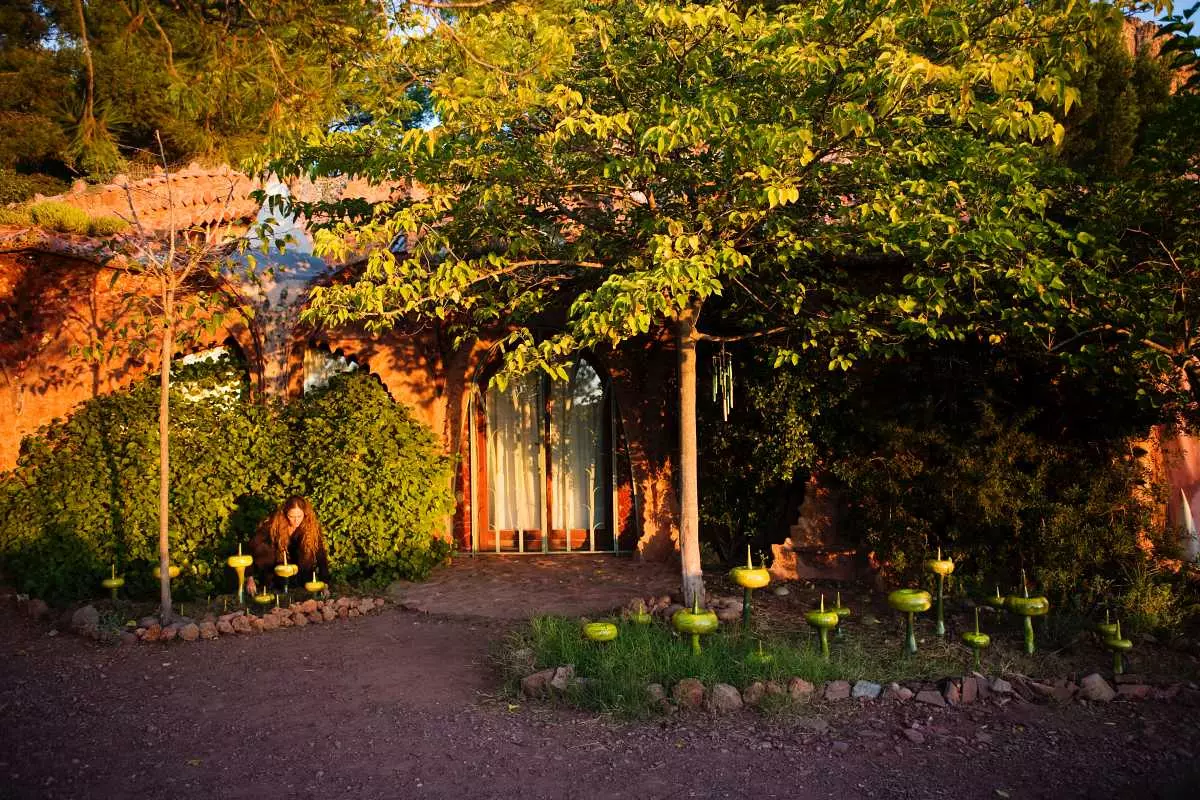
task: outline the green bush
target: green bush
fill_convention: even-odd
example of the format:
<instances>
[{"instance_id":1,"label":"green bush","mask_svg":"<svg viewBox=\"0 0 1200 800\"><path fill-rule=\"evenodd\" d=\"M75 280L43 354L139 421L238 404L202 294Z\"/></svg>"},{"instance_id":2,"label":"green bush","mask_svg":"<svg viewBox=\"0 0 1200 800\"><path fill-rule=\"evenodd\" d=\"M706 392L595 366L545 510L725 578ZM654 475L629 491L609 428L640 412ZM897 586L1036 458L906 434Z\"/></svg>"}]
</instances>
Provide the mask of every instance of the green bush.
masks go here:
<instances>
[{"instance_id":1,"label":"green bush","mask_svg":"<svg viewBox=\"0 0 1200 800\"><path fill-rule=\"evenodd\" d=\"M327 387L307 395L297 408L292 425L295 435L295 459L298 479L319 514L325 532L332 574L348 579L382 581L425 578L432 568L448 559L452 545L438 535L454 505L450 492L451 462L442 452L431 431L412 421L403 407L392 401L378 381L358 372L335 377Z\"/></svg>"},{"instance_id":2,"label":"green bush","mask_svg":"<svg viewBox=\"0 0 1200 800\"><path fill-rule=\"evenodd\" d=\"M90 219L86 212L72 205L56 201L46 201L30 206L29 213L34 223L39 226L62 233L85 234L89 231Z\"/></svg>"},{"instance_id":3,"label":"green bush","mask_svg":"<svg viewBox=\"0 0 1200 800\"><path fill-rule=\"evenodd\" d=\"M223 559L250 536L259 521L285 497L296 492L310 496L326 529L334 578L385 581L396 577L419 578L448 555L451 545L437 538L451 504L447 459L439 453L431 433L412 422L369 375L347 376L289 409L249 402L239 367L227 360L177 369L172 403L170 524L173 562L183 569L174 586L180 599L201 598L233 587ZM132 596L155 597L157 585L150 572L157 561L158 514L157 381L152 378L131 389L87 401L66 420L49 425L24 442L17 468L0 476L0 567L19 588L56 604L97 595L100 580L115 562Z\"/></svg>"},{"instance_id":4,"label":"green bush","mask_svg":"<svg viewBox=\"0 0 1200 800\"><path fill-rule=\"evenodd\" d=\"M88 233L92 236L100 237L109 236L126 231L130 228L129 223L119 217L111 216L101 216L92 218L89 222Z\"/></svg>"},{"instance_id":5,"label":"green bush","mask_svg":"<svg viewBox=\"0 0 1200 800\"><path fill-rule=\"evenodd\" d=\"M32 219L27 209L21 208L10 208L0 207L0 225L9 225L28 226L32 224Z\"/></svg>"},{"instance_id":6,"label":"green bush","mask_svg":"<svg viewBox=\"0 0 1200 800\"><path fill-rule=\"evenodd\" d=\"M0 168L0 205L24 202L39 194L47 196L53 196L63 193L69 189L69 185L48 175L19 173L10 169Z\"/></svg>"}]
</instances>

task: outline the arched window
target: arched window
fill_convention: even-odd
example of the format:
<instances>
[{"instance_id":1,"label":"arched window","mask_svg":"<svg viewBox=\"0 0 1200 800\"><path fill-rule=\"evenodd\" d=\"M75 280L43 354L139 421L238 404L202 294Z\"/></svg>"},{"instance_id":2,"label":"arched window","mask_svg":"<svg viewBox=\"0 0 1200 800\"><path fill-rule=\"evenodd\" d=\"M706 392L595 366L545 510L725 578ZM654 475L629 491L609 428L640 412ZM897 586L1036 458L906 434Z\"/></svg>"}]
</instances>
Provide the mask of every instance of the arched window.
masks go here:
<instances>
[{"instance_id":1,"label":"arched window","mask_svg":"<svg viewBox=\"0 0 1200 800\"><path fill-rule=\"evenodd\" d=\"M505 392L491 386L484 394L484 411L475 418L483 430L483 458L476 457L476 480L487 490L475 500L483 507L477 511L473 547L480 551L509 552L549 552L614 551L612 500L612 413L607 383L587 360L576 362L568 381L550 381L538 373L510 382Z\"/></svg>"}]
</instances>

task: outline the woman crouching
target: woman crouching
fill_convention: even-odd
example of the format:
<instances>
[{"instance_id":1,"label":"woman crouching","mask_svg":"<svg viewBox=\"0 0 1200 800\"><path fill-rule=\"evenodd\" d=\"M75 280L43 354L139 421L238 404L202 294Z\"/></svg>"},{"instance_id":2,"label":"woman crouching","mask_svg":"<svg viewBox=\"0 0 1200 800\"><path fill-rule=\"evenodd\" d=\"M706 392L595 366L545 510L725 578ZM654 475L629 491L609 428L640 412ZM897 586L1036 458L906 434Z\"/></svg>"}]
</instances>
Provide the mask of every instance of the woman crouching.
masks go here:
<instances>
[{"instance_id":1,"label":"woman crouching","mask_svg":"<svg viewBox=\"0 0 1200 800\"><path fill-rule=\"evenodd\" d=\"M274 576L274 566L285 563L298 565L300 575L306 577L315 571L322 580L328 580L328 560L323 532L311 504L304 497L292 496L260 523L250 543L250 551L254 558L254 569L267 586Z\"/></svg>"}]
</instances>

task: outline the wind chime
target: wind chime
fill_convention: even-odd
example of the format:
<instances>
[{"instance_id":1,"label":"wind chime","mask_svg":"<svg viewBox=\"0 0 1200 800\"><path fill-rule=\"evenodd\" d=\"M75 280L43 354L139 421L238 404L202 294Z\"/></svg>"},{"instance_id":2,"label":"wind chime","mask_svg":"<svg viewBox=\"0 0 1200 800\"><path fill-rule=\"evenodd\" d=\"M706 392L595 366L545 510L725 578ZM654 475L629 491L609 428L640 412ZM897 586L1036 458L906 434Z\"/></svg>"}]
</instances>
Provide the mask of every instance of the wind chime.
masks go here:
<instances>
[{"instance_id":1,"label":"wind chime","mask_svg":"<svg viewBox=\"0 0 1200 800\"><path fill-rule=\"evenodd\" d=\"M733 407L733 372L732 357L726 350L723 343L719 351L713 355L712 360L713 377L712 386L712 399L714 403L719 402L722 410L724 422L728 420L729 414Z\"/></svg>"}]
</instances>

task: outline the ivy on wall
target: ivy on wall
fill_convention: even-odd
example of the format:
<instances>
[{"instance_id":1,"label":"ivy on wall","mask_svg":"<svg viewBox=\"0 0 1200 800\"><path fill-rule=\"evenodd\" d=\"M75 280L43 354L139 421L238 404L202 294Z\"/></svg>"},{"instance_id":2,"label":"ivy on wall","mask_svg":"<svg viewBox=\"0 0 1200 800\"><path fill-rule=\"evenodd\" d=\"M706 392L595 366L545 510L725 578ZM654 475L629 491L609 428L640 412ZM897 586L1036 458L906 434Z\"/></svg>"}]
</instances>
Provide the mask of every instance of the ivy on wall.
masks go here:
<instances>
[{"instance_id":1,"label":"ivy on wall","mask_svg":"<svg viewBox=\"0 0 1200 800\"><path fill-rule=\"evenodd\" d=\"M202 597L228 590L233 582L223 560L284 497L302 493L311 499L325 529L333 578L381 583L396 579L420 579L450 555L451 545L440 537L453 503L450 487L451 459L443 454L432 432L412 420L375 379L363 374L345 374L287 407L249 402L242 370L229 359L177 368L171 437L171 560L183 570L175 585L180 598ZM151 378L128 390L88 400L64 421L56 421L25 441L17 468L0 476L0 568L21 590L59 604L95 595L100 579L115 563L132 595L154 595L157 527L156 378Z\"/></svg>"}]
</instances>

